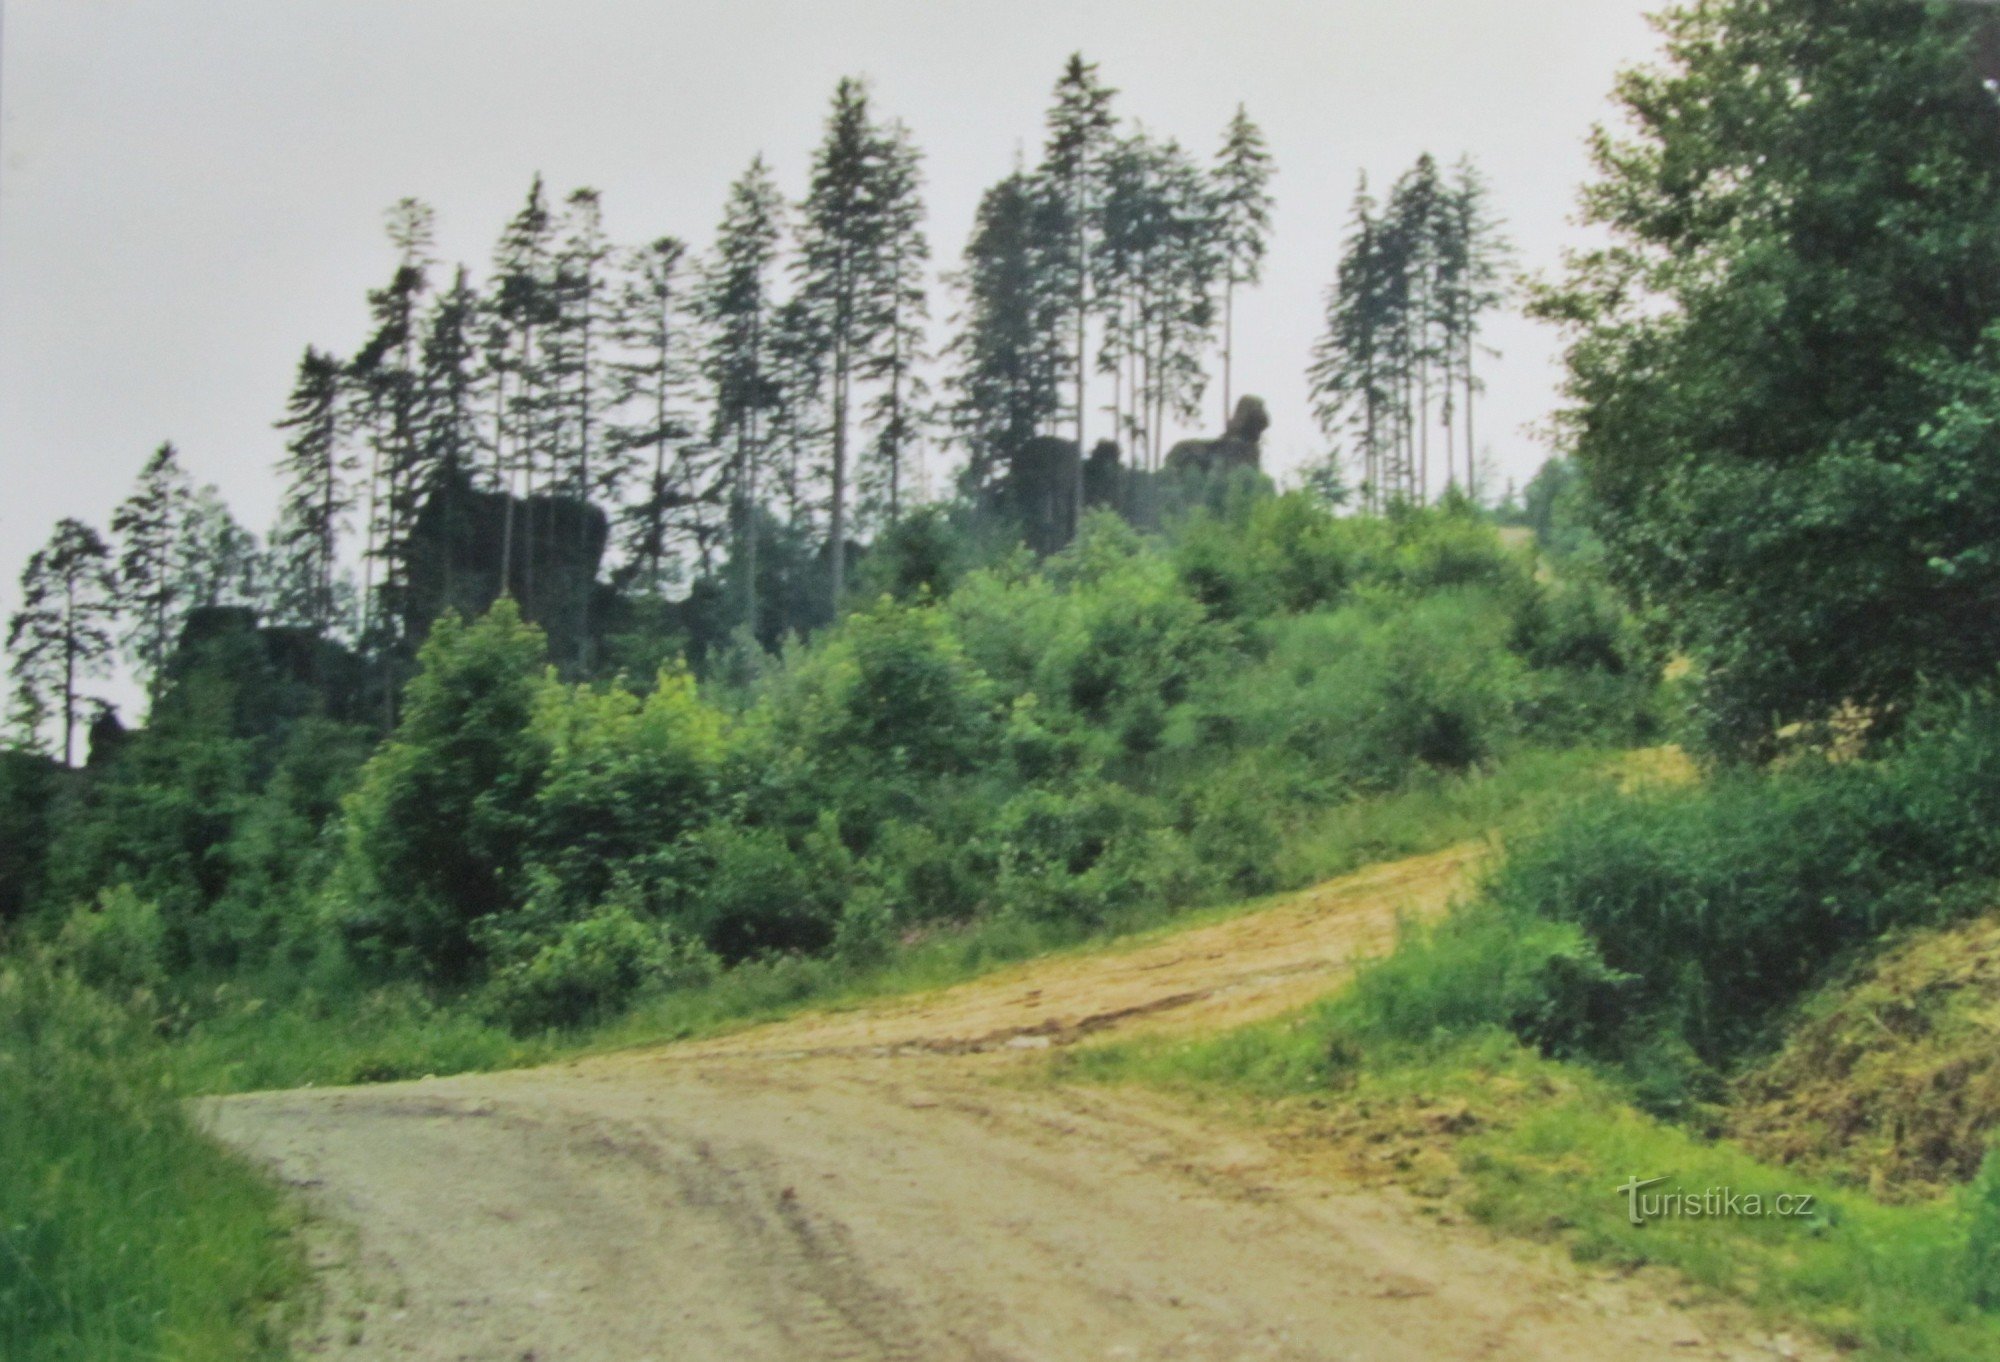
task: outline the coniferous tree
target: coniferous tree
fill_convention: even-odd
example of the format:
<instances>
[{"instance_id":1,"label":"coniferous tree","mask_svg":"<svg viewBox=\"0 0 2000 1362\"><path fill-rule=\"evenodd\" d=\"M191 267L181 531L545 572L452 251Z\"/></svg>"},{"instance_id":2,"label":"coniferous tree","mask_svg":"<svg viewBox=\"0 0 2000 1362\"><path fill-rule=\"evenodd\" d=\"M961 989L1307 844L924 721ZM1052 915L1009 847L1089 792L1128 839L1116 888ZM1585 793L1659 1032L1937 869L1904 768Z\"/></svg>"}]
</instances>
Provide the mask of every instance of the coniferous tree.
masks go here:
<instances>
[{"instance_id":1,"label":"coniferous tree","mask_svg":"<svg viewBox=\"0 0 2000 1362\"><path fill-rule=\"evenodd\" d=\"M877 500L884 502L891 523L902 515L904 466L908 450L917 435L928 394L921 367L926 360L927 276L930 253L924 230L921 155L903 124L893 122L883 133L877 188L881 223L869 295L877 312L877 342L861 361L860 376L879 385L866 417L874 432L869 467Z\"/></svg>"},{"instance_id":2,"label":"coniferous tree","mask_svg":"<svg viewBox=\"0 0 2000 1362\"><path fill-rule=\"evenodd\" d=\"M488 363L494 373L494 459L505 501L501 554L500 589L502 596L521 591L532 617L533 524L517 512L517 504L533 499L538 473L550 463L550 424L560 416L553 396L554 380L546 356L546 331L555 318L552 233L554 221L546 203L542 176L535 175L523 206L508 223L496 248L489 297ZM516 537L523 539L528 572L521 583L513 581Z\"/></svg>"},{"instance_id":3,"label":"coniferous tree","mask_svg":"<svg viewBox=\"0 0 2000 1362\"><path fill-rule=\"evenodd\" d=\"M1263 134L1240 103L1226 130L1213 172L1218 238L1222 268L1222 378L1223 418L1226 424L1233 412L1233 304L1237 286L1259 284L1271 227L1272 197L1268 187L1274 170Z\"/></svg>"},{"instance_id":4,"label":"coniferous tree","mask_svg":"<svg viewBox=\"0 0 2000 1362\"><path fill-rule=\"evenodd\" d=\"M811 314L812 331L826 344L825 379L828 386L828 527L830 592L836 608L843 593L852 473L849 442L856 372L887 329L901 280L882 267L890 231L888 177L906 176L907 166L891 170L892 142L871 122L866 85L858 79L844 78L837 84L821 147L816 152L808 194L800 207L799 251L795 263L800 304Z\"/></svg>"},{"instance_id":5,"label":"coniferous tree","mask_svg":"<svg viewBox=\"0 0 2000 1362\"><path fill-rule=\"evenodd\" d=\"M1114 378L1113 413L1142 466L1158 466L1168 416L1190 417L1206 379L1201 360L1214 319L1212 289L1219 273L1220 245L1214 202L1200 170L1176 143L1157 141L1141 129L1115 143L1105 156L1095 268L1097 304L1105 336L1097 364Z\"/></svg>"},{"instance_id":6,"label":"coniferous tree","mask_svg":"<svg viewBox=\"0 0 2000 1362\"><path fill-rule=\"evenodd\" d=\"M179 593L189 609L223 606L241 606L260 610L264 603L263 553L256 537L238 522L215 485L201 486L190 499L174 565L179 581Z\"/></svg>"},{"instance_id":7,"label":"coniferous tree","mask_svg":"<svg viewBox=\"0 0 2000 1362\"><path fill-rule=\"evenodd\" d=\"M1081 517L1083 502L1083 453L1087 450L1086 437L1088 367L1087 328L1093 301L1091 269L1092 242L1101 222L1099 205L1105 154L1111 143L1116 125L1110 107L1116 92L1099 81L1096 65L1073 53L1055 88L1055 101L1047 116L1048 135L1041 173L1052 200L1064 217L1067 249L1061 261L1061 287L1068 297L1067 361L1073 384L1072 413L1076 451L1073 504L1075 516Z\"/></svg>"},{"instance_id":8,"label":"coniferous tree","mask_svg":"<svg viewBox=\"0 0 2000 1362\"><path fill-rule=\"evenodd\" d=\"M692 529L711 497L707 484L713 471L697 443L695 418L690 405L695 345L694 312L686 276L686 247L678 238L664 237L628 255L610 324L621 353L610 362L610 404L619 415L607 431L606 457L642 469L643 496L623 511L621 546L626 572L656 594L669 582L677 529Z\"/></svg>"},{"instance_id":9,"label":"coniferous tree","mask_svg":"<svg viewBox=\"0 0 2000 1362\"><path fill-rule=\"evenodd\" d=\"M481 301L463 266L457 267L451 287L439 296L424 323L420 361L418 435L433 487L456 485L474 477L484 466L485 438L481 431L480 406L483 377L480 367Z\"/></svg>"},{"instance_id":10,"label":"coniferous tree","mask_svg":"<svg viewBox=\"0 0 2000 1362\"><path fill-rule=\"evenodd\" d=\"M766 455L762 422L778 398L772 368L773 277L783 225L784 203L761 155L731 188L713 254L703 274L699 308L708 333L703 366L712 391L713 435L726 460L723 483L730 509L734 569L739 579L741 622L756 629L756 516L759 475Z\"/></svg>"},{"instance_id":11,"label":"coniferous tree","mask_svg":"<svg viewBox=\"0 0 2000 1362\"><path fill-rule=\"evenodd\" d=\"M551 490L585 503L601 496L616 502L624 479L624 464L602 457L602 416L607 403L604 333L606 323L604 299L611 249L603 230L601 195L585 187L569 195L560 224L561 236L552 279L553 318L548 339L549 361L558 409L552 446Z\"/></svg>"},{"instance_id":12,"label":"coniferous tree","mask_svg":"<svg viewBox=\"0 0 2000 1362\"><path fill-rule=\"evenodd\" d=\"M1067 302L1046 262L1068 250L1068 239L1036 183L1018 169L983 194L960 269L951 279L964 301L954 319L958 331L947 349L955 370L948 381L953 422L970 455L963 479L968 494L977 494L996 482L1025 443L1054 423L1061 411L1069 364L1061 341Z\"/></svg>"},{"instance_id":13,"label":"coniferous tree","mask_svg":"<svg viewBox=\"0 0 2000 1362\"><path fill-rule=\"evenodd\" d=\"M1397 341L1406 460L1411 470L1412 499L1420 503L1429 498L1431 486L1430 444L1434 386L1445 355L1439 282L1440 248L1447 220L1442 186L1435 159L1427 153L1393 186L1386 209L1385 231L1404 275L1404 304L1399 313L1400 330Z\"/></svg>"},{"instance_id":14,"label":"coniferous tree","mask_svg":"<svg viewBox=\"0 0 2000 1362\"><path fill-rule=\"evenodd\" d=\"M49 542L30 557L21 578L22 606L10 619L6 645L14 684L11 718L22 743L31 750L41 750L44 729L52 716L60 721L62 762L74 764L76 727L86 700L80 689L85 680L106 675L112 657L119 588L109 548L93 528L67 517L59 522Z\"/></svg>"},{"instance_id":15,"label":"coniferous tree","mask_svg":"<svg viewBox=\"0 0 2000 1362\"><path fill-rule=\"evenodd\" d=\"M1475 419L1477 397L1485 388L1477 373L1477 356L1486 349L1478 342L1486 314L1506 300L1505 278L1513 256L1501 223L1492 213L1487 185L1469 156L1460 159L1444 192L1445 229L1442 237L1439 288L1444 332L1447 391L1445 421L1449 432L1454 408L1463 423L1467 491L1475 493L1480 482Z\"/></svg>"},{"instance_id":16,"label":"coniferous tree","mask_svg":"<svg viewBox=\"0 0 2000 1362\"><path fill-rule=\"evenodd\" d=\"M162 444L145 464L134 492L116 509L110 526L119 544L117 574L119 596L130 616L124 642L136 672L151 697L157 698L163 667L176 642L187 603L183 579L176 569L194 491L171 442Z\"/></svg>"},{"instance_id":17,"label":"coniferous tree","mask_svg":"<svg viewBox=\"0 0 2000 1362\"><path fill-rule=\"evenodd\" d=\"M1308 374L1316 417L1329 438L1345 431L1356 450L1363 506L1374 511L1409 493L1398 464L1401 441L1397 428L1396 342L1405 281L1402 267L1364 176L1353 203L1350 229L1336 277L1326 296L1326 329L1317 344Z\"/></svg>"},{"instance_id":18,"label":"coniferous tree","mask_svg":"<svg viewBox=\"0 0 2000 1362\"><path fill-rule=\"evenodd\" d=\"M356 456L345 447L342 428L346 367L335 357L309 346L302 357L286 415L276 426L291 433L278 470L284 482L278 526L271 535L272 574L280 617L301 623L323 636L332 630L337 616L335 586L338 570L340 539L356 506L352 480L358 466Z\"/></svg>"},{"instance_id":19,"label":"coniferous tree","mask_svg":"<svg viewBox=\"0 0 2000 1362\"><path fill-rule=\"evenodd\" d=\"M350 364L363 401L361 410L370 452L364 519L362 628L364 637L387 653L397 645L397 626L407 585L407 535L432 478L420 432L419 312L433 262L434 213L423 201L405 197L387 211L387 233L398 260L389 286L368 295L375 329Z\"/></svg>"},{"instance_id":20,"label":"coniferous tree","mask_svg":"<svg viewBox=\"0 0 2000 1362\"><path fill-rule=\"evenodd\" d=\"M831 445L830 362L834 349L827 335L824 313L796 295L775 308L770 321L769 371L771 399L766 422L771 505L783 505L785 525L801 540L813 539L823 528L816 506L830 470L818 457Z\"/></svg>"}]
</instances>

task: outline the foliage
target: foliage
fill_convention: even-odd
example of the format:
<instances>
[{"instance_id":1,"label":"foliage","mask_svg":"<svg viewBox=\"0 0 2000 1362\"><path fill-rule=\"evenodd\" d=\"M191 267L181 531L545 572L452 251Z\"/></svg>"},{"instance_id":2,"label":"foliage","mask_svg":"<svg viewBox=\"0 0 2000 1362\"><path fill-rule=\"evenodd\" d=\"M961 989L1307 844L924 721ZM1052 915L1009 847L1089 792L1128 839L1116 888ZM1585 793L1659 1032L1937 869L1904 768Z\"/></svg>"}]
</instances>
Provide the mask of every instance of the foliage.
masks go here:
<instances>
[{"instance_id":1,"label":"foliage","mask_svg":"<svg viewBox=\"0 0 2000 1362\"><path fill-rule=\"evenodd\" d=\"M704 983L713 973L713 959L700 946L676 937L671 930L642 920L628 906L616 900L559 928L543 945L527 941L524 955L498 968L486 988L487 1006L517 1032L578 1026L623 1010L648 993Z\"/></svg>"},{"instance_id":2,"label":"foliage","mask_svg":"<svg viewBox=\"0 0 2000 1362\"><path fill-rule=\"evenodd\" d=\"M543 756L532 723L546 686L543 636L505 599L478 622L441 619L418 655L422 669L408 687L398 728L370 759L345 805L346 851L341 864L339 912L346 937L362 958L382 967L411 968L440 979L466 980L477 964L472 924L515 903Z\"/></svg>"},{"instance_id":3,"label":"foliage","mask_svg":"<svg viewBox=\"0 0 2000 1362\"><path fill-rule=\"evenodd\" d=\"M1541 293L1538 309L1570 332L1567 432L1606 538L1608 570L1698 663L1702 740L1721 756L1768 757L1784 725L1823 723L1848 704L1878 715L1885 736L1924 680L1981 680L1994 665L1994 573L1993 340L2000 300L1987 285L2000 267L2000 184L1995 105L1971 58L1979 8L1852 0L1708 0L1666 14L1664 63L1622 75L1615 94L1626 126L1596 134L1597 177L1583 192L1584 219L1609 231L1610 245L1572 254L1566 279Z\"/></svg>"},{"instance_id":4,"label":"foliage","mask_svg":"<svg viewBox=\"0 0 2000 1362\"><path fill-rule=\"evenodd\" d=\"M167 962L161 918L157 906L140 898L127 885L103 891L94 904L73 911L54 940L52 958L88 986L122 1000L160 989L167 981Z\"/></svg>"},{"instance_id":5,"label":"foliage","mask_svg":"<svg viewBox=\"0 0 2000 1362\"><path fill-rule=\"evenodd\" d=\"M54 717L62 732L61 763L74 762L74 732L86 701L81 683L106 674L111 651L118 585L111 563L110 550L94 529L72 518L60 521L46 546L31 556L21 576L22 606L8 621L7 644L14 687L9 719L27 752L41 752L46 721Z\"/></svg>"},{"instance_id":6,"label":"foliage","mask_svg":"<svg viewBox=\"0 0 2000 1362\"><path fill-rule=\"evenodd\" d=\"M275 1189L199 1133L185 1108L166 1052L144 1026L71 977L32 957L15 956L0 967L0 1164L9 1170L0 1190L0 1353L19 1362L120 1362L171 1356L199 1361L282 1356L287 1321L278 1304L300 1288L306 1276Z\"/></svg>"}]
</instances>

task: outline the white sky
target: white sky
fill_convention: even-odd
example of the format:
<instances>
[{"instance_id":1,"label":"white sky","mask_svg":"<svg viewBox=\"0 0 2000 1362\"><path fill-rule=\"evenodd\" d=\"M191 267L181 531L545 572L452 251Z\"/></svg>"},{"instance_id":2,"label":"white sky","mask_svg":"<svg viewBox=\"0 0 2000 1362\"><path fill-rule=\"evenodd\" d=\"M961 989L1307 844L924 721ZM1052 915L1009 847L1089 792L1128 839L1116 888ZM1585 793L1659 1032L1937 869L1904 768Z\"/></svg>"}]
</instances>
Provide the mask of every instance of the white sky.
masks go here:
<instances>
[{"instance_id":1,"label":"white sky","mask_svg":"<svg viewBox=\"0 0 2000 1362\"><path fill-rule=\"evenodd\" d=\"M484 272L492 241L539 169L557 194L585 184L603 190L611 234L630 244L668 233L707 246L728 184L760 150L796 198L836 78L867 74L880 112L904 118L925 153L936 264L955 267L981 190L1041 144L1043 110L1066 55L1080 49L1119 91L1118 110L1208 156L1239 99L1266 130L1278 168L1276 231L1263 288L1238 299L1237 387L1271 403L1267 459L1281 473L1325 447L1308 418L1303 375L1358 171L1384 183L1422 152L1478 158L1528 268L1547 268L1577 231L1569 222L1588 126L1605 115L1614 70L1655 50L1643 0L579 0L0 0L0 613L13 609L20 564L63 514L104 525L151 448L172 437L198 479L219 483L246 524L261 531L275 510L274 431L303 345L351 350L365 330L365 296L392 268L380 214L401 195L421 196L438 209L441 255ZM1544 455L1524 429L1553 405L1552 336L1511 316L1495 323L1482 435L1503 474L1525 479Z\"/></svg>"}]
</instances>

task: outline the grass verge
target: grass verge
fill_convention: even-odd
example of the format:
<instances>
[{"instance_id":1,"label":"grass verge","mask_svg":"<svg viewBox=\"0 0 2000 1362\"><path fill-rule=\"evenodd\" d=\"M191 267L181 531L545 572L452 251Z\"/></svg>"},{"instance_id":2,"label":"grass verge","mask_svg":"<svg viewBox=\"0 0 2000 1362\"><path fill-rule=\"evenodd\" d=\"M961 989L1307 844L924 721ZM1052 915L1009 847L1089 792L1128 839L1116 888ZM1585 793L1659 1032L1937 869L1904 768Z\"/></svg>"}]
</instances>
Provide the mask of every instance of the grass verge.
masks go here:
<instances>
[{"instance_id":1,"label":"grass verge","mask_svg":"<svg viewBox=\"0 0 2000 1362\"><path fill-rule=\"evenodd\" d=\"M186 1362L282 1356L290 1323L299 1308L306 1273L291 1233L295 1220L276 1190L197 1131L181 1102L172 1059L157 1039L123 1010L29 959L0 964L0 1356L15 1362L121 1362L168 1357Z\"/></svg>"},{"instance_id":2,"label":"grass verge","mask_svg":"<svg viewBox=\"0 0 2000 1362\"><path fill-rule=\"evenodd\" d=\"M1704 1139L1641 1112L1618 1084L1588 1069L1541 1058L1496 1028L1432 1045L1389 1043L1359 1053L1343 1035L1337 1000L1296 1016L1193 1042L1139 1040L1070 1052L1056 1069L1065 1080L1136 1083L1191 1096L1252 1120L1272 1124L1356 1177L1396 1182L1437 1206L1451 1205L1505 1231L1565 1243L1579 1260L1622 1268L1653 1264L1674 1269L1705 1290L1749 1303L1780 1327L1796 1322L1870 1362L1968 1362L2000 1356L2000 1316L1979 1308L1976 1274L1968 1260L1969 1205L1956 1197L1897 1207L1760 1161L1731 1143ZM1628 1181L1667 1178L1646 1193L1730 1191L1772 1208L1777 1196L1812 1198L1810 1215L1669 1216L1631 1225Z\"/></svg>"}]
</instances>

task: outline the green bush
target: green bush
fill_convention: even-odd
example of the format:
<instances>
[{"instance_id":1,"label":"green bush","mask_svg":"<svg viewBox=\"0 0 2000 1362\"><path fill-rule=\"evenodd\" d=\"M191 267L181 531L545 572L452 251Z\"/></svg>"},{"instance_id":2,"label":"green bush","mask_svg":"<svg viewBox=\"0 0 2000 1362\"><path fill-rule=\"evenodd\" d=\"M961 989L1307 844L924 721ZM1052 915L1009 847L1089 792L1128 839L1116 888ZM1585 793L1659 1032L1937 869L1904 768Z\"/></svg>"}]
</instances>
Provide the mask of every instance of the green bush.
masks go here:
<instances>
[{"instance_id":1,"label":"green bush","mask_svg":"<svg viewBox=\"0 0 2000 1362\"><path fill-rule=\"evenodd\" d=\"M990 837L997 866L996 897L1003 910L1085 929L1102 926L1119 911L1146 902L1167 905L1188 901L1188 885L1199 873L1159 804L1118 784L1089 778L1068 789L1031 789L1012 799L997 814Z\"/></svg>"},{"instance_id":2,"label":"green bush","mask_svg":"<svg viewBox=\"0 0 2000 1362\"><path fill-rule=\"evenodd\" d=\"M54 959L88 985L122 999L162 989L168 978L164 928L158 906L139 897L129 886L120 886L102 891L93 905L79 905L64 921L54 943Z\"/></svg>"},{"instance_id":3,"label":"green bush","mask_svg":"<svg viewBox=\"0 0 2000 1362\"><path fill-rule=\"evenodd\" d=\"M713 977L716 963L704 948L657 923L642 921L628 906L614 901L581 919L564 924L545 944L497 970L486 988L486 1001L493 1014L518 1032L580 1026L618 1013L648 994L701 984Z\"/></svg>"},{"instance_id":4,"label":"green bush","mask_svg":"<svg viewBox=\"0 0 2000 1362\"><path fill-rule=\"evenodd\" d=\"M1677 1036L1707 1063L1723 1065L1762 1042L1774 1017L1847 957L1897 926L1937 920L1963 904L2000 865L2000 703L1981 698L1937 710L1887 760L1838 766L1811 760L1768 774L1726 772L1697 787L1640 794L1583 806L1513 851L1486 888L1490 900L1515 917L1573 924L1587 935L1609 970L1628 978L1616 1004L1631 1022L1618 1036L1554 1031L1536 1037L1548 1044L1631 1056L1662 1035Z\"/></svg>"},{"instance_id":5,"label":"green bush","mask_svg":"<svg viewBox=\"0 0 2000 1362\"><path fill-rule=\"evenodd\" d=\"M419 653L420 671L407 688L397 729L369 761L345 806L346 849L336 887L345 935L360 958L379 968L414 970L446 982L469 979L481 963L471 935L474 923L518 904L522 886L521 866L534 829L534 795L547 758L531 725L548 686L542 631L522 621L512 600L501 599L487 616L468 625L449 615L439 620Z\"/></svg>"},{"instance_id":6,"label":"green bush","mask_svg":"<svg viewBox=\"0 0 2000 1362\"><path fill-rule=\"evenodd\" d=\"M1397 608L1377 599L1329 613L1284 618L1267 628L1268 658L1252 670L1214 678L1198 706L1199 742L1287 751L1304 760L1325 785L1342 792L1392 788L1419 766L1462 771L1494 757L1512 736L1521 665L1505 648L1505 618L1479 593L1455 592L1421 598Z\"/></svg>"},{"instance_id":7,"label":"green bush","mask_svg":"<svg viewBox=\"0 0 2000 1362\"><path fill-rule=\"evenodd\" d=\"M854 878L853 858L840 839L835 818L830 811L803 833L791 834L780 828L726 823L714 824L690 838L691 888L677 923L700 937L717 955L732 963L775 953L821 951L832 943L844 898Z\"/></svg>"},{"instance_id":8,"label":"green bush","mask_svg":"<svg viewBox=\"0 0 2000 1362\"><path fill-rule=\"evenodd\" d=\"M642 699L620 688L548 687L534 717L534 747L547 755L533 798L530 865L547 877L562 901L576 911L603 900L618 877L647 862L649 880L662 879L677 842L718 814L728 739L724 714L702 702L693 677L680 668L662 671L653 690Z\"/></svg>"}]
</instances>

